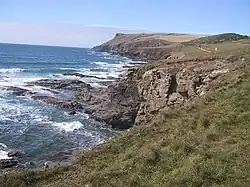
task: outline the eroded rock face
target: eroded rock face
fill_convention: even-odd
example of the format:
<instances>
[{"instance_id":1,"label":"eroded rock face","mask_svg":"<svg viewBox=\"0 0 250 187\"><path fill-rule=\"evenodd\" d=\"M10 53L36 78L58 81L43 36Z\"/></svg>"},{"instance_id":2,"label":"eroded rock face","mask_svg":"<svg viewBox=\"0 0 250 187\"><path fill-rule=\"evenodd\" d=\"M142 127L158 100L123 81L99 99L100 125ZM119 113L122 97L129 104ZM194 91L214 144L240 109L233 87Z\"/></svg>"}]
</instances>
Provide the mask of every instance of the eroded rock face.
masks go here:
<instances>
[{"instance_id":1,"label":"eroded rock face","mask_svg":"<svg viewBox=\"0 0 250 187\"><path fill-rule=\"evenodd\" d=\"M138 93L137 88L134 83L129 84L125 82L120 82L108 87L107 89L93 88L89 90L83 89L77 91L76 96L76 100L82 103L87 104L87 110L86 112L90 114L93 118L99 121L105 122L113 128L124 129L128 128L134 125L134 123L139 107L140 99Z\"/></svg>"},{"instance_id":2,"label":"eroded rock face","mask_svg":"<svg viewBox=\"0 0 250 187\"><path fill-rule=\"evenodd\" d=\"M154 68L145 72L142 77L138 82L138 91L143 100L140 104L137 116L135 120L135 124L143 124L148 122L158 113L162 111L166 112L178 108L182 107L190 100L198 96L202 96L209 90L214 87L221 85L223 80L223 76L230 71L231 71L236 67L235 64L240 62L236 60L233 64L223 59L218 59L213 59L194 60L180 61L179 63L169 64L165 64L159 67Z\"/></svg>"}]
</instances>

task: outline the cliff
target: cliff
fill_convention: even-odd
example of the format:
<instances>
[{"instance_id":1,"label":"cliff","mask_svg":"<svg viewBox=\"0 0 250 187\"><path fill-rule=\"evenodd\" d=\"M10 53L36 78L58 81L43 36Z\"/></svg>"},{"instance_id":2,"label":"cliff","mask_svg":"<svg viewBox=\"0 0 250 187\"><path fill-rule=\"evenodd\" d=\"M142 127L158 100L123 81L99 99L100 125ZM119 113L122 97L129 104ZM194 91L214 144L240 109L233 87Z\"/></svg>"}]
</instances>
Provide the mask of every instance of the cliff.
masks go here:
<instances>
[{"instance_id":1,"label":"cliff","mask_svg":"<svg viewBox=\"0 0 250 187\"><path fill-rule=\"evenodd\" d=\"M114 54L131 58L135 60L149 61L163 59L169 57L172 51L178 52L181 50L182 46L181 42L186 42L200 37L187 34L121 34L119 33L111 40L99 46L94 47L93 50L99 52L106 52Z\"/></svg>"},{"instance_id":2,"label":"cliff","mask_svg":"<svg viewBox=\"0 0 250 187\"><path fill-rule=\"evenodd\" d=\"M110 93L116 96L120 95L118 100L110 97L108 102L102 102L101 107L94 105L94 118L113 124L112 127L125 128L130 128L132 124L139 125L146 124L152 121L158 114L170 112L174 110L183 108L190 104L195 98L200 97L213 90L229 83L226 77L229 73L233 74L237 69L242 67L242 61L241 57L228 56L228 52L243 46L241 40L247 37L236 34L223 34L199 38L185 34L158 34L154 35L146 34L117 34L115 38L92 49L98 51L104 51L129 57L133 54L134 59L140 59L150 56L149 60L158 59L157 61L151 62L141 67L129 69L124 79L119 82L120 86L116 86L116 89L111 88ZM129 97L124 97L124 92L120 91L125 89ZM139 49L140 53L133 53ZM81 93L77 100L81 100ZM239 41L237 44L230 41ZM205 41L203 45L201 45L201 41ZM199 43L199 46L192 44ZM158 54L159 50L163 50ZM92 94L91 98L95 98ZM108 108L110 112L107 114ZM97 109L102 108L102 110Z\"/></svg>"}]
</instances>

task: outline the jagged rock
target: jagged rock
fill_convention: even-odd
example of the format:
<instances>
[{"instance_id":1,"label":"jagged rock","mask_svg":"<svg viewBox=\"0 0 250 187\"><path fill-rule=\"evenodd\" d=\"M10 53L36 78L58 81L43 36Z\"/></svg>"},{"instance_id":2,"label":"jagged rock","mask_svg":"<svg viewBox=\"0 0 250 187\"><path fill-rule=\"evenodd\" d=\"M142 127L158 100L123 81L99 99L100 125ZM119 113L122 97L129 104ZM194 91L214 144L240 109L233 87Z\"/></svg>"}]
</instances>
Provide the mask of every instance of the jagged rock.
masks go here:
<instances>
[{"instance_id":1,"label":"jagged rock","mask_svg":"<svg viewBox=\"0 0 250 187\"><path fill-rule=\"evenodd\" d=\"M223 79L223 75L229 72L234 66L233 66L222 59L212 58L197 59L185 60L179 62L166 64L163 63L155 67L145 71L141 77L137 82L138 92L143 99L140 104L138 112L135 121L136 124L142 124L147 123L156 116L159 112L164 111L170 111L170 110L182 107L191 100L196 97L204 95L206 92L217 84L217 86L222 84L220 79ZM137 74L140 71L138 70L130 72L130 77L139 77L133 74ZM235 61L234 63L239 63L239 61Z\"/></svg>"},{"instance_id":2,"label":"jagged rock","mask_svg":"<svg viewBox=\"0 0 250 187\"><path fill-rule=\"evenodd\" d=\"M76 94L76 98L78 101L88 105L88 106L85 112L91 115L95 119L99 121L104 122L114 128L123 129L129 128L134 125L134 123L137 113L139 105L139 97L136 85L131 83L131 84L122 81L105 89L97 88L93 88L88 90L84 89L78 90Z\"/></svg>"}]
</instances>

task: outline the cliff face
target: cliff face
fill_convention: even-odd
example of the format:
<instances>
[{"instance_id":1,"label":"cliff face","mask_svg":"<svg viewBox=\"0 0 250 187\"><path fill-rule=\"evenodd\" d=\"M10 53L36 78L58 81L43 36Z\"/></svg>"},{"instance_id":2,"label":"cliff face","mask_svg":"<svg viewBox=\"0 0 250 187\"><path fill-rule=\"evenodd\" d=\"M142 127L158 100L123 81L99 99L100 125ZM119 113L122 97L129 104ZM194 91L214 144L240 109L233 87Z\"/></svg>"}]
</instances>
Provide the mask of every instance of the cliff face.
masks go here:
<instances>
[{"instance_id":1,"label":"cliff face","mask_svg":"<svg viewBox=\"0 0 250 187\"><path fill-rule=\"evenodd\" d=\"M99 52L107 52L118 55L133 58L131 59L137 60L150 61L155 60L164 59L169 57L171 52L174 51L179 52L182 48L181 42L188 41L198 38L198 36L194 36L186 34L117 34L113 39L101 45L94 47L93 50Z\"/></svg>"},{"instance_id":2,"label":"cliff face","mask_svg":"<svg viewBox=\"0 0 250 187\"><path fill-rule=\"evenodd\" d=\"M231 59L227 59L216 57L212 57L210 58L204 58L180 61L173 64L171 63L163 63L149 70L145 71L140 79L137 79L137 86L139 95L142 99L135 121L137 125L145 124L149 122L160 113L168 113L182 108L190 103L193 99L204 95L208 92L233 81L226 78L228 73L233 73L236 69L241 67L243 63L243 59L235 59L231 63ZM131 74L130 77L137 77ZM137 74L136 70L133 74Z\"/></svg>"},{"instance_id":3,"label":"cliff face","mask_svg":"<svg viewBox=\"0 0 250 187\"><path fill-rule=\"evenodd\" d=\"M204 95L208 92L234 81L238 81L238 76L234 75L234 79L227 79L228 75L234 74L235 70L242 67L245 61L238 56L234 56L234 51L239 49L242 45L241 41L237 42L230 42L233 36L227 34L223 35L206 37L205 40L211 41L207 44L197 46L192 44L200 41L202 37L189 42L186 41L196 37L188 35L178 35L174 34L164 35L130 35L118 34L114 39L104 44L94 48L95 51L104 51L141 60L145 59L151 62L141 67L133 68L127 72L125 79L121 80L124 89L130 90L129 93L137 93L130 96L130 104L125 99L129 97L123 97L116 103L115 107L118 112L115 119L122 119L128 116L126 111L133 111L133 119L128 121L123 128L128 128L131 122L137 125L148 123L159 114L172 112L188 105L196 98ZM217 42L210 42L219 38L223 43ZM123 103L126 103L126 108L122 111L117 108L125 108ZM243 39L238 36L233 38L233 40ZM121 120L117 120L117 124L124 124ZM114 99L109 98L109 102L114 103ZM132 105L133 99L136 105ZM94 114L99 115L99 111ZM106 109L109 107L100 107ZM109 116L111 120L113 116Z\"/></svg>"}]
</instances>

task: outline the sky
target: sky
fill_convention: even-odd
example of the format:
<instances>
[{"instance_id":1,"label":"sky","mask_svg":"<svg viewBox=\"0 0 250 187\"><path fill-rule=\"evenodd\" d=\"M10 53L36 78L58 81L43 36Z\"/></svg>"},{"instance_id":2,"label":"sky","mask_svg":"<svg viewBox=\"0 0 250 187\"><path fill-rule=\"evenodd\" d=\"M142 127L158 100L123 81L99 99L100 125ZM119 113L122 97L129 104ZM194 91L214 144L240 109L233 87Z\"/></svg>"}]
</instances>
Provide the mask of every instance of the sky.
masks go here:
<instances>
[{"instance_id":1,"label":"sky","mask_svg":"<svg viewBox=\"0 0 250 187\"><path fill-rule=\"evenodd\" d=\"M111 38L117 32L147 32L209 34L214 34L226 32L233 32L250 35L250 0L0 0L0 42L33 43L44 44L78 46L90 46L95 45Z\"/></svg>"}]
</instances>

